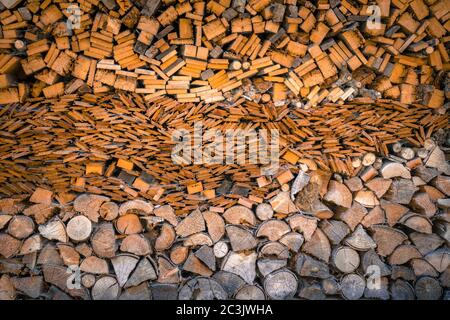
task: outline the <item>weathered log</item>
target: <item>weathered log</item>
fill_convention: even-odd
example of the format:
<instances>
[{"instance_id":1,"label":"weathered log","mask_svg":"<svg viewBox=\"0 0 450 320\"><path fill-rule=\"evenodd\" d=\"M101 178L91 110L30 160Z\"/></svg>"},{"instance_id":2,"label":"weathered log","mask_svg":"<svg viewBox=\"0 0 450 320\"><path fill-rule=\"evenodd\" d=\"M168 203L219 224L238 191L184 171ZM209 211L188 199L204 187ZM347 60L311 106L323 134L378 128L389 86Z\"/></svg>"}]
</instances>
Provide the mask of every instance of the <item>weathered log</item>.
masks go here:
<instances>
[{"instance_id":1,"label":"weathered log","mask_svg":"<svg viewBox=\"0 0 450 320\"><path fill-rule=\"evenodd\" d=\"M282 269L274 272L266 276L264 280L264 288L268 296L272 299L279 300L283 300L287 299L291 297L296 293L297 289L297 277L293 273L286 269Z\"/></svg>"},{"instance_id":2,"label":"weathered log","mask_svg":"<svg viewBox=\"0 0 450 320\"><path fill-rule=\"evenodd\" d=\"M332 261L334 266L339 270L344 273L351 273L355 271L358 267L360 263L360 259L358 253L354 250L348 247L342 246L337 248L333 250L332 255Z\"/></svg>"},{"instance_id":3,"label":"weathered log","mask_svg":"<svg viewBox=\"0 0 450 320\"><path fill-rule=\"evenodd\" d=\"M356 300L360 299L363 295L366 287L366 282L364 278L356 274L352 273L344 276L341 280L340 284L342 296L349 300Z\"/></svg>"},{"instance_id":4,"label":"weathered log","mask_svg":"<svg viewBox=\"0 0 450 320\"><path fill-rule=\"evenodd\" d=\"M256 247L257 243L256 239L253 236L251 232L242 227L233 225L226 226L227 235L230 240L230 245L231 243L232 250L236 252L246 250L250 250Z\"/></svg>"}]
</instances>

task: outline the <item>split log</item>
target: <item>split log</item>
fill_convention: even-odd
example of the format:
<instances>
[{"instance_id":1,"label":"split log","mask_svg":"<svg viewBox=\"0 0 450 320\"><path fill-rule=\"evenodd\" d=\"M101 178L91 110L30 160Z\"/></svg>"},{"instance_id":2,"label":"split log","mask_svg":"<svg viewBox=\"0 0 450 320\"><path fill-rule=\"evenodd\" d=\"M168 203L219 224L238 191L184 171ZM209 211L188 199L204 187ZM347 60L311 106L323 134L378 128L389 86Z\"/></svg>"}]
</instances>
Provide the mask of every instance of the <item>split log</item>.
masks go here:
<instances>
[{"instance_id":1,"label":"split log","mask_svg":"<svg viewBox=\"0 0 450 320\"><path fill-rule=\"evenodd\" d=\"M117 230L119 233L128 235L132 234L136 234L142 232L143 228L141 222L139 218L136 214L127 214L120 216L115 222L115 226Z\"/></svg>"},{"instance_id":2,"label":"split log","mask_svg":"<svg viewBox=\"0 0 450 320\"><path fill-rule=\"evenodd\" d=\"M279 220L275 220L271 219L273 220L268 220L262 223L259 227L256 233L257 238L258 237L264 237L270 240L271 241L275 241L279 240L282 236L290 232L291 231L289 225L284 222Z\"/></svg>"},{"instance_id":3,"label":"split log","mask_svg":"<svg viewBox=\"0 0 450 320\"><path fill-rule=\"evenodd\" d=\"M114 229L111 223L104 223L99 225L98 229L96 230L91 239L92 248L96 255L103 258L110 258L114 257L118 247L116 241Z\"/></svg>"},{"instance_id":4,"label":"split log","mask_svg":"<svg viewBox=\"0 0 450 320\"><path fill-rule=\"evenodd\" d=\"M230 243L233 251L237 252L239 251L250 250L256 247L257 243L256 239L253 237L252 233L242 227L233 225L226 226L227 235L230 240Z\"/></svg>"},{"instance_id":5,"label":"split log","mask_svg":"<svg viewBox=\"0 0 450 320\"><path fill-rule=\"evenodd\" d=\"M145 237L141 235L134 234L132 235L128 235L124 240L123 238L122 242L120 246L120 250L123 252L127 252L138 256L146 256L152 253L152 249L149 242Z\"/></svg>"},{"instance_id":6,"label":"split log","mask_svg":"<svg viewBox=\"0 0 450 320\"><path fill-rule=\"evenodd\" d=\"M328 239L321 229L317 228L309 241L305 241L307 242L303 245L303 251L319 259L328 263L331 253L331 247Z\"/></svg>"},{"instance_id":7,"label":"split log","mask_svg":"<svg viewBox=\"0 0 450 320\"><path fill-rule=\"evenodd\" d=\"M201 213L199 210L195 210L178 224L175 229L177 234L181 237L186 237L195 233L197 233L205 230L205 222Z\"/></svg>"},{"instance_id":8,"label":"split log","mask_svg":"<svg viewBox=\"0 0 450 320\"><path fill-rule=\"evenodd\" d=\"M157 273L154 262L149 259L145 257L140 260L135 269L131 274L123 288L133 287L138 285L146 281L153 280L157 280Z\"/></svg>"},{"instance_id":9,"label":"split log","mask_svg":"<svg viewBox=\"0 0 450 320\"><path fill-rule=\"evenodd\" d=\"M223 236L225 232L225 224L223 218L218 214L214 212L210 211L206 211L202 213L203 215L204 220L205 220L208 233L214 243L218 242Z\"/></svg>"},{"instance_id":10,"label":"split log","mask_svg":"<svg viewBox=\"0 0 450 320\"><path fill-rule=\"evenodd\" d=\"M118 255L111 259L112 264L117 278L118 286L123 287L128 280L131 273L135 268L139 260L138 258L132 255L122 254Z\"/></svg>"},{"instance_id":11,"label":"split log","mask_svg":"<svg viewBox=\"0 0 450 320\"><path fill-rule=\"evenodd\" d=\"M178 297L181 300L224 300L228 298L228 294L227 293L218 282L213 279L202 277L196 277L196 278L189 280L180 290Z\"/></svg>"},{"instance_id":12,"label":"split log","mask_svg":"<svg viewBox=\"0 0 450 320\"><path fill-rule=\"evenodd\" d=\"M106 260L94 256L90 256L83 260L83 261L80 266L80 271L96 274L108 274L109 270Z\"/></svg>"},{"instance_id":13,"label":"split log","mask_svg":"<svg viewBox=\"0 0 450 320\"><path fill-rule=\"evenodd\" d=\"M38 229L41 236L50 240L57 240L61 242L67 242L68 240L67 236L66 229L62 221L57 218L53 220L44 225L39 226Z\"/></svg>"},{"instance_id":14,"label":"split log","mask_svg":"<svg viewBox=\"0 0 450 320\"><path fill-rule=\"evenodd\" d=\"M389 255L393 252L396 247L405 241L407 237L402 231L385 226L372 226L373 235L373 239L377 245L377 253L384 257Z\"/></svg>"},{"instance_id":15,"label":"split log","mask_svg":"<svg viewBox=\"0 0 450 320\"><path fill-rule=\"evenodd\" d=\"M95 284L92 289L92 300L116 300L119 295L120 289L116 279L110 276L104 276L97 280Z\"/></svg>"},{"instance_id":16,"label":"split log","mask_svg":"<svg viewBox=\"0 0 450 320\"><path fill-rule=\"evenodd\" d=\"M176 234L174 229L171 225L167 223L163 223L160 230L160 233L155 242L154 246L156 251L163 251L170 248L174 242L176 238Z\"/></svg>"},{"instance_id":17,"label":"split log","mask_svg":"<svg viewBox=\"0 0 450 320\"><path fill-rule=\"evenodd\" d=\"M331 180L328 186L328 192L324 195L324 200L331 202L339 206L347 208L350 208L352 204L352 195L349 189L343 184L333 180Z\"/></svg>"},{"instance_id":18,"label":"split log","mask_svg":"<svg viewBox=\"0 0 450 320\"><path fill-rule=\"evenodd\" d=\"M240 276L243 280L249 284L252 284L256 276L256 262L257 254L253 252L248 254L244 252L240 253L230 252L228 256L224 259L221 270L231 272L236 274Z\"/></svg>"}]
</instances>

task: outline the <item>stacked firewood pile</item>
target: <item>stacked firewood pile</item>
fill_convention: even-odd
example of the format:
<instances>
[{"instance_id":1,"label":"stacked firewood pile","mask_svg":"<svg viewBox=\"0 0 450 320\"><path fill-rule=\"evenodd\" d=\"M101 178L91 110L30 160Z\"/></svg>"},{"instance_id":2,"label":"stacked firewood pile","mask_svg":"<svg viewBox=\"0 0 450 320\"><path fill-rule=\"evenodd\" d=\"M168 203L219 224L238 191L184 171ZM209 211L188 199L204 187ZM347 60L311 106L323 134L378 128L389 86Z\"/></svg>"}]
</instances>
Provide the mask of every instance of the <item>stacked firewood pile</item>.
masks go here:
<instances>
[{"instance_id":1,"label":"stacked firewood pile","mask_svg":"<svg viewBox=\"0 0 450 320\"><path fill-rule=\"evenodd\" d=\"M0 299L337 299L450 299L450 222L449 107L450 85L448 48L450 24L449 1L441 0L321 0L317 1L289 0L0 0ZM279 166L275 172L263 174L261 163L175 163L171 156L177 141L174 136L181 128L195 136L195 128L200 122L202 129L275 131L279 131ZM197 149L213 144L206 138Z\"/></svg>"},{"instance_id":2,"label":"stacked firewood pile","mask_svg":"<svg viewBox=\"0 0 450 320\"><path fill-rule=\"evenodd\" d=\"M427 150L435 146L430 137L438 139L439 144L448 144L446 133L449 123L449 114L432 113L429 108L418 105L405 105L394 101L380 100L372 104L360 98L346 105L328 104L306 110L255 103L240 99L231 105L223 103L203 104L180 103L168 97L162 97L151 104L138 95L85 95L80 97L69 95L59 99L34 99L22 104L5 107L0 111L0 195L32 194L37 186L63 194L71 191L101 194L118 201L142 197L162 205L171 203L177 214L187 214L203 203L220 207L228 207L240 201L253 201L252 197L265 197L264 192L280 187L275 177L262 175L259 163L253 164L248 161L243 164L175 164L170 156L174 146L173 131L182 128L192 132L196 123L202 122L203 129L234 130L251 128L256 129L279 130L280 172L287 169L296 175L301 165L342 174L349 177L364 174L380 164L376 159L375 154L388 155L396 161L427 161ZM245 150L247 159L251 150Z\"/></svg>"},{"instance_id":3,"label":"stacked firewood pile","mask_svg":"<svg viewBox=\"0 0 450 320\"><path fill-rule=\"evenodd\" d=\"M298 0L202 0L71 0L65 1L1 0L0 57L0 103L24 102L29 97L53 98L80 91L98 93L120 90L142 94L148 102L167 94L182 102L215 102L245 96L255 101L272 102L280 106L286 102L312 106L324 101L341 102L355 96L363 96L373 99L384 97L407 103L417 102L435 109L442 108L449 93L447 72L449 68L448 46L450 23L447 0L392 1L388 0L367 1L333 0L308 1Z\"/></svg>"},{"instance_id":4,"label":"stacked firewood pile","mask_svg":"<svg viewBox=\"0 0 450 320\"><path fill-rule=\"evenodd\" d=\"M171 205L155 205L144 199L117 202L106 196L94 194L60 194L38 187L31 196L17 196L0 200L0 299L28 298L41 299L276 299L304 298L309 299L340 298L351 299L432 299L449 298L450 274L450 218L450 166L443 151L438 146L431 146L423 163L420 158L404 163L395 159L384 160L358 176L347 178L319 169L310 162L301 167L297 175L285 170L276 177L279 187L274 190L260 189L262 197L228 207L200 206L185 216L178 216Z\"/></svg>"}]
</instances>

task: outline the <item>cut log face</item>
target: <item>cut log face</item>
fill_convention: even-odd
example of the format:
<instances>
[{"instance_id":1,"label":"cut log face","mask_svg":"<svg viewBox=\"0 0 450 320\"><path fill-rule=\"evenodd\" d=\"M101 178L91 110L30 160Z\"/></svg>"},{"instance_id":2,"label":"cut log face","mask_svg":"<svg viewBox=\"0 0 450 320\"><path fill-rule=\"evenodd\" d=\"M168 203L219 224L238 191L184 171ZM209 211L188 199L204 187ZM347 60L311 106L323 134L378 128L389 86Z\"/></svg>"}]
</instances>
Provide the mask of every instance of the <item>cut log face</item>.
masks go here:
<instances>
[{"instance_id":1,"label":"cut log face","mask_svg":"<svg viewBox=\"0 0 450 320\"><path fill-rule=\"evenodd\" d=\"M20 249L19 255L25 255L38 252L42 249L42 239L40 235L39 234L35 234L24 241Z\"/></svg>"},{"instance_id":2,"label":"cut log face","mask_svg":"<svg viewBox=\"0 0 450 320\"><path fill-rule=\"evenodd\" d=\"M152 214L154 208L152 204L149 202L137 199L136 200L128 201L123 203L119 208L119 215L122 216L130 213L134 213L140 215L148 215Z\"/></svg>"},{"instance_id":3,"label":"cut log face","mask_svg":"<svg viewBox=\"0 0 450 320\"><path fill-rule=\"evenodd\" d=\"M273 210L271 205L266 203L262 203L258 205L256 209L256 214L258 218L259 219L263 221L267 220L272 218L273 214Z\"/></svg>"},{"instance_id":4,"label":"cut log face","mask_svg":"<svg viewBox=\"0 0 450 320\"><path fill-rule=\"evenodd\" d=\"M8 232L9 234L17 239L22 239L26 238L32 234L34 230L35 225L33 221L30 217L24 216L14 216L10 222L9 223L8 228Z\"/></svg>"},{"instance_id":5,"label":"cut log face","mask_svg":"<svg viewBox=\"0 0 450 320\"><path fill-rule=\"evenodd\" d=\"M380 206L376 206L367 213L362 220L361 223L365 228L369 228L373 225L386 223L386 220L385 215L383 211Z\"/></svg>"},{"instance_id":6,"label":"cut log face","mask_svg":"<svg viewBox=\"0 0 450 320\"><path fill-rule=\"evenodd\" d=\"M115 224L116 228L119 233L128 235L131 234L136 234L142 232L143 228L141 222L139 218L136 214L126 214L121 216L117 219Z\"/></svg>"},{"instance_id":7,"label":"cut log face","mask_svg":"<svg viewBox=\"0 0 450 320\"><path fill-rule=\"evenodd\" d=\"M226 256L229 250L227 243L223 242L224 241L220 241L216 243L213 248L215 257L218 258L222 258Z\"/></svg>"},{"instance_id":8,"label":"cut log face","mask_svg":"<svg viewBox=\"0 0 450 320\"><path fill-rule=\"evenodd\" d=\"M377 197L380 198L385 194L390 187L392 183L392 180L390 179L378 178L374 178L366 183L365 186L374 192Z\"/></svg>"},{"instance_id":9,"label":"cut log face","mask_svg":"<svg viewBox=\"0 0 450 320\"><path fill-rule=\"evenodd\" d=\"M178 297L181 300L224 300L228 299L228 294L224 289L218 282L213 279L202 277L196 277L196 278L189 280L180 290Z\"/></svg>"},{"instance_id":10,"label":"cut log face","mask_svg":"<svg viewBox=\"0 0 450 320\"><path fill-rule=\"evenodd\" d=\"M48 239L51 240L57 240L61 242L67 242L68 240L67 238L66 229L63 223L58 219L54 219L46 224L38 227L39 232L43 237Z\"/></svg>"},{"instance_id":11,"label":"cut log face","mask_svg":"<svg viewBox=\"0 0 450 320\"><path fill-rule=\"evenodd\" d=\"M393 252L395 248L406 240L407 240L407 236L402 232L396 229L391 228L386 226L372 226L373 235L373 239L377 245L377 253L384 257L389 255Z\"/></svg>"},{"instance_id":12,"label":"cut log face","mask_svg":"<svg viewBox=\"0 0 450 320\"><path fill-rule=\"evenodd\" d=\"M95 195L89 194L82 194L76 198L73 205L75 210L87 216L90 220L94 222L98 222L100 208L103 203L109 200L109 198L104 196Z\"/></svg>"},{"instance_id":13,"label":"cut log face","mask_svg":"<svg viewBox=\"0 0 450 320\"><path fill-rule=\"evenodd\" d=\"M270 200L270 204L272 207L274 212L281 214L290 214L298 211L295 205L291 199L290 196L289 192L285 191L282 191L279 193L274 197Z\"/></svg>"},{"instance_id":14,"label":"cut log face","mask_svg":"<svg viewBox=\"0 0 450 320\"><path fill-rule=\"evenodd\" d=\"M360 299L363 295L366 287L366 283L364 278L358 275L353 273L354 274L349 274L343 277L340 284L341 290L343 297L349 300L356 300Z\"/></svg>"},{"instance_id":15,"label":"cut log face","mask_svg":"<svg viewBox=\"0 0 450 320\"><path fill-rule=\"evenodd\" d=\"M116 274L117 280L120 287L123 287L128 280L129 277L131 273L135 268L139 260L137 257L131 255L127 255L123 254L124 255L119 255L111 259L111 262L113 266L115 274Z\"/></svg>"},{"instance_id":16,"label":"cut log face","mask_svg":"<svg viewBox=\"0 0 450 320\"><path fill-rule=\"evenodd\" d=\"M92 289L92 300L116 300L119 295L120 289L116 279L112 277L108 276L104 276L97 280L95 284Z\"/></svg>"},{"instance_id":17,"label":"cut log face","mask_svg":"<svg viewBox=\"0 0 450 320\"><path fill-rule=\"evenodd\" d=\"M323 220L325 221L321 221L319 225L321 230L324 232L332 244L335 245L340 244L343 239L350 233L350 230L346 223L336 220Z\"/></svg>"},{"instance_id":18,"label":"cut log face","mask_svg":"<svg viewBox=\"0 0 450 320\"><path fill-rule=\"evenodd\" d=\"M442 238L435 234L425 234L416 232L412 232L414 233L409 234L409 237L413 243L422 255L425 255L435 250L439 247L445 242Z\"/></svg>"},{"instance_id":19,"label":"cut log face","mask_svg":"<svg viewBox=\"0 0 450 320\"><path fill-rule=\"evenodd\" d=\"M213 273L211 269L210 269L199 259L192 253L191 253L183 265L183 270L189 272L199 275L207 277L210 277Z\"/></svg>"},{"instance_id":20,"label":"cut log face","mask_svg":"<svg viewBox=\"0 0 450 320\"><path fill-rule=\"evenodd\" d=\"M256 262L257 254L254 252L248 254L244 252L240 253L230 252L228 256L224 260L221 270L230 272L234 273L242 278L246 282L249 284L252 284L256 276Z\"/></svg>"},{"instance_id":21,"label":"cut log face","mask_svg":"<svg viewBox=\"0 0 450 320\"><path fill-rule=\"evenodd\" d=\"M297 290L298 283L297 277L293 273L288 270L284 269L273 272L265 277L264 281L264 287L267 294L271 299L278 300L284 300L293 297Z\"/></svg>"},{"instance_id":22,"label":"cut log face","mask_svg":"<svg viewBox=\"0 0 450 320\"><path fill-rule=\"evenodd\" d=\"M189 247L201 246L203 245L212 246L213 244L212 240L211 239L206 233L201 232L189 236L183 241L183 245Z\"/></svg>"},{"instance_id":23,"label":"cut log face","mask_svg":"<svg viewBox=\"0 0 450 320\"><path fill-rule=\"evenodd\" d=\"M14 256L19 250L21 245L21 241L7 234L0 234L0 255L4 257L5 258L9 258Z\"/></svg>"},{"instance_id":24,"label":"cut log face","mask_svg":"<svg viewBox=\"0 0 450 320\"><path fill-rule=\"evenodd\" d=\"M411 203L412 208L416 210L416 211L425 215L428 217L432 217L437 212L437 208L435 204L432 201L428 194L420 192L415 194L412 198Z\"/></svg>"},{"instance_id":25,"label":"cut log face","mask_svg":"<svg viewBox=\"0 0 450 320\"><path fill-rule=\"evenodd\" d=\"M80 270L84 272L86 272L94 274L108 274L109 272L108 264L106 260L94 256L90 256L83 260L83 261L80 266Z\"/></svg>"},{"instance_id":26,"label":"cut log face","mask_svg":"<svg viewBox=\"0 0 450 320\"><path fill-rule=\"evenodd\" d=\"M391 163L385 163L382 167L380 171L384 179L389 179L397 177L399 177L407 179L411 179L411 175L408 169L401 164L399 163L393 162L389 162Z\"/></svg>"},{"instance_id":27,"label":"cut log face","mask_svg":"<svg viewBox=\"0 0 450 320\"><path fill-rule=\"evenodd\" d=\"M100 206L99 213L102 218L107 221L112 221L117 218L117 217L119 213L119 207L115 202L111 202L109 201L104 203Z\"/></svg>"},{"instance_id":28,"label":"cut log face","mask_svg":"<svg viewBox=\"0 0 450 320\"><path fill-rule=\"evenodd\" d=\"M371 191L367 190L361 190L356 193L354 200L362 205L366 207L372 208L380 204L378 199L375 194Z\"/></svg>"},{"instance_id":29,"label":"cut log face","mask_svg":"<svg viewBox=\"0 0 450 320\"><path fill-rule=\"evenodd\" d=\"M186 237L195 233L201 232L205 230L205 222L201 213L199 210L195 210L178 224L175 229L178 236L182 237Z\"/></svg>"},{"instance_id":30,"label":"cut log face","mask_svg":"<svg viewBox=\"0 0 450 320\"><path fill-rule=\"evenodd\" d=\"M206 228L207 226L208 233L214 243L218 242L223 236L225 233L225 223L222 217L218 214L214 212L210 211L207 211L203 212L203 217L206 223Z\"/></svg>"},{"instance_id":31,"label":"cut log face","mask_svg":"<svg viewBox=\"0 0 450 320\"><path fill-rule=\"evenodd\" d=\"M149 242L145 237L141 235L134 234L128 236L124 239L123 240L120 246L120 250L123 252L126 252L134 254L138 256L144 256L148 255L152 253L152 249Z\"/></svg>"},{"instance_id":32,"label":"cut log face","mask_svg":"<svg viewBox=\"0 0 450 320\"><path fill-rule=\"evenodd\" d=\"M264 291L259 287L255 285L244 285L236 294L234 298L237 300L264 300L266 299Z\"/></svg>"},{"instance_id":33,"label":"cut log face","mask_svg":"<svg viewBox=\"0 0 450 320\"><path fill-rule=\"evenodd\" d=\"M111 223L105 223L100 225L93 235L91 240L92 248L96 255L100 257L106 258L110 258L114 257L117 250L118 246L116 242L114 229Z\"/></svg>"},{"instance_id":34,"label":"cut log face","mask_svg":"<svg viewBox=\"0 0 450 320\"><path fill-rule=\"evenodd\" d=\"M384 210L386 217L389 226L394 226L409 210L408 208L400 204L386 201L382 200L381 203L381 208Z\"/></svg>"},{"instance_id":35,"label":"cut log face","mask_svg":"<svg viewBox=\"0 0 450 320\"><path fill-rule=\"evenodd\" d=\"M252 233L242 227L233 225L226 226L227 235L230 240L231 246L233 251L237 252L246 250L250 250L256 247L257 242Z\"/></svg>"},{"instance_id":36,"label":"cut log face","mask_svg":"<svg viewBox=\"0 0 450 320\"><path fill-rule=\"evenodd\" d=\"M401 265L406 263L412 259L417 258L421 258L422 256L420 253L414 246L410 245L401 245L397 247L396 247L392 254L389 257L389 263L392 265Z\"/></svg>"},{"instance_id":37,"label":"cut log face","mask_svg":"<svg viewBox=\"0 0 450 320\"><path fill-rule=\"evenodd\" d=\"M158 237L155 242L154 246L156 251L162 251L167 249L171 247L174 242L176 238L176 234L174 229L170 224L166 223L164 223L161 227L159 236Z\"/></svg>"},{"instance_id":38,"label":"cut log face","mask_svg":"<svg viewBox=\"0 0 450 320\"><path fill-rule=\"evenodd\" d=\"M305 241L307 242L303 245L303 251L319 259L328 263L331 253L331 247L328 239L321 229L317 228L309 241Z\"/></svg>"},{"instance_id":39,"label":"cut log face","mask_svg":"<svg viewBox=\"0 0 450 320\"><path fill-rule=\"evenodd\" d=\"M358 267L360 263L360 259L358 253L354 250L348 247L339 247L334 250L332 254L332 261L334 266L340 271L344 273L351 273L355 271Z\"/></svg>"},{"instance_id":40,"label":"cut log face","mask_svg":"<svg viewBox=\"0 0 450 320\"><path fill-rule=\"evenodd\" d=\"M427 254L425 258L438 272L442 272L447 269L450 264L450 251L447 247L443 247Z\"/></svg>"},{"instance_id":41,"label":"cut log face","mask_svg":"<svg viewBox=\"0 0 450 320\"><path fill-rule=\"evenodd\" d=\"M411 229L422 233L431 234L432 232L432 224L430 220L423 216L418 214L407 214L401 218L400 222L404 225Z\"/></svg>"},{"instance_id":42,"label":"cut log face","mask_svg":"<svg viewBox=\"0 0 450 320\"><path fill-rule=\"evenodd\" d=\"M253 226L256 224L256 218L253 212L249 208L239 205L231 207L224 212L223 216L226 221L227 222L231 224L241 224Z\"/></svg>"},{"instance_id":43,"label":"cut log face","mask_svg":"<svg viewBox=\"0 0 450 320\"><path fill-rule=\"evenodd\" d=\"M398 179L393 181L393 182L387 193L384 195L384 199L396 203L401 204L405 204L405 205L409 204L411 200L413 195L417 189L414 185L412 181L407 179Z\"/></svg>"},{"instance_id":44,"label":"cut log face","mask_svg":"<svg viewBox=\"0 0 450 320\"><path fill-rule=\"evenodd\" d=\"M418 300L438 300L442 295L443 291L441 286L439 283L439 281L431 277L426 276L418 279L415 284L415 292Z\"/></svg>"},{"instance_id":45,"label":"cut log face","mask_svg":"<svg viewBox=\"0 0 450 320\"><path fill-rule=\"evenodd\" d=\"M1 215L0 216L0 230L1 230L6 227L9 222L12 218L12 215L9 215L3 214Z\"/></svg>"},{"instance_id":46,"label":"cut log face","mask_svg":"<svg viewBox=\"0 0 450 320\"><path fill-rule=\"evenodd\" d=\"M394 281L391 285L390 289L391 293L391 296L393 300L414 300L415 298L414 288L407 282L403 280L399 279Z\"/></svg>"},{"instance_id":47,"label":"cut log face","mask_svg":"<svg viewBox=\"0 0 450 320\"><path fill-rule=\"evenodd\" d=\"M438 147L435 147L428 157L429 158L425 161L425 165L429 167L435 168L442 172L448 176L450 175L450 165L446 159L445 153Z\"/></svg>"},{"instance_id":48,"label":"cut log face","mask_svg":"<svg viewBox=\"0 0 450 320\"><path fill-rule=\"evenodd\" d=\"M333 180L332 179L329 183L328 188L328 192L324 195L324 200L328 201L336 205L346 208L350 208L352 205L352 199L353 201L352 195L349 189L343 184Z\"/></svg>"},{"instance_id":49,"label":"cut log face","mask_svg":"<svg viewBox=\"0 0 450 320\"><path fill-rule=\"evenodd\" d=\"M367 214L367 209L360 204L354 201L350 208L338 213L336 216L336 218L343 221L349 226L351 231L355 230L356 226L360 223Z\"/></svg>"},{"instance_id":50,"label":"cut log face","mask_svg":"<svg viewBox=\"0 0 450 320\"><path fill-rule=\"evenodd\" d=\"M186 260L189 253L189 248L181 245L177 245L172 248L170 255L170 260L175 264L181 264Z\"/></svg>"},{"instance_id":51,"label":"cut log face","mask_svg":"<svg viewBox=\"0 0 450 320\"><path fill-rule=\"evenodd\" d=\"M60 255L63 260L65 265L69 266L74 265L79 265L80 261L80 255L72 246L64 244L58 244L58 248Z\"/></svg>"},{"instance_id":52,"label":"cut log face","mask_svg":"<svg viewBox=\"0 0 450 320\"><path fill-rule=\"evenodd\" d=\"M290 232L286 234L279 240L280 243L284 245L288 248L293 252L298 252L305 241L303 236L300 234L296 232Z\"/></svg>"},{"instance_id":53,"label":"cut log face","mask_svg":"<svg viewBox=\"0 0 450 320\"><path fill-rule=\"evenodd\" d=\"M256 233L257 238L258 237L264 237L271 241L275 241L279 240L282 236L290 232L291 230L288 224L283 221L277 220L273 220L273 219L264 222L260 225Z\"/></svg>"},{"instance_id":54,"label":"cut log face","mask_svg":"<svg viewBox=\"0 0 450 320\"><path fill-rule=\"evenodd\" d=\"M356 250L361 251L366 251L372 249L374 249L377 245L375 242L368 234L362 226L363 225L358 225L358 226L352 234L346 239L345 238L345 243Z\"/></svg>"},{"instance_id":55,"label":"cut log face","mask_svg":"<svg viewBox=\"0 0 450 320\"><path fill-rule=\"evenodd\" d=\"M369 250L369 251L363 253L361 261L362 268L365 273L368 274L370 270L374 266L378 267L379 269L381 278L382 277L391 275L391 270L389 266L381 260L380 256L373 250Z\"/></svg>"},{"instance_id":56,"label":"cut log face","mask_svg":"<svg viewBox=\"0 0 450 320\"><path fill-rule=\"evenodd\" d=\"M296 214L291 216L287 219L291 229L300 232L304 235L306 241L310 240L317 227L318 219L316 218L303 215L299 214Z\"/></svg>"},{"instance_id":57,"label":"cut log face","mask_svg":"<svg viewBox=\"0 0 450 320\"><path fill-rule=\"evenodd\" d=\"M81 215L73 218L68 222L66 229L67 235L74 241L79 242L87 240L90 236L92 231L92 224L90 220L86 217Z\"/></svg>"},{"instance_id":58,"label":"cut log face","mask_svg":"<svg viewBox=\"0 0 450 320\"><path fill-rule=\"evenodd\" d=\"M170 205L164 205L166 206L162 206L155 209L154 210L153 212L155 216L160 217L164 219L174 226L176 227L178 223L178 220L173 209Z\"/></svg>"},{"instance_id":59,"label":"cut log face","mask_svg":"<svg viewBox=\"0 0 450 320\"><path fill-rule=\"evenodd\" d=\"M157 273L154 264L147 258L142 258L137 265L135 269L128 279L124 286L125 288L132 287L136 286L146 281L153 280L157 280Z\"/></svg>"}]
</instances>

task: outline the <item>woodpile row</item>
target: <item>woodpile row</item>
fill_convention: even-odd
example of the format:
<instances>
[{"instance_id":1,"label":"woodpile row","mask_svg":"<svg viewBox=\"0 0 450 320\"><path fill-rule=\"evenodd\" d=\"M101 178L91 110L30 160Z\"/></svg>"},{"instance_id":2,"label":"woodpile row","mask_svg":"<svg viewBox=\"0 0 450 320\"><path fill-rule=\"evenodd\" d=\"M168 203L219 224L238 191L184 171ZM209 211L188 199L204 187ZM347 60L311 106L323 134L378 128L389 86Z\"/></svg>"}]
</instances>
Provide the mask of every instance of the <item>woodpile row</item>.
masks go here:
<instances>
[{"instance_id":1,"label":"woodpile row","mask_svg":"<svg viewBox=\"0 0 450 320\"><path fill-rule=\"evenodd\" d=\"M53 98L76 92L101 93L120 90L142 94L148 102L169 94L180 102L213 102L236 99L242 95L255 102L291 103L308 107L324 102L343 102L352 97L387 98L406 103L420 103L434 109L441 109L450 93L448 76L449 64L448 46L450 25L448 0L378 0L371 3L366 0L299 1L295 0L213 0L209 1L159 0L70 0L64 1L2 0L0 36L0 103L24 102L29 97Z\"/></svg>"},{"instance_id":2,"label":"woodpile row","mask_svg":"<svg viewBox=\"0 0 450 320\"><path fill-rule=\"evenodd\" d=\"M437 145L431 138L436 138L439 145L447 144L449 116L430 113L430 109L419 105L403 105L397 102L380 100L376 103L364 103L364 98L345 105L330 104L306 110L255 104L242 98L231 106L223 103L207 104L180 103L165 96L150 104L139 95L85 95L80 97L70 95L57 99L29 99L26 103L5 107L0 112L0 193L4 196L33 193L38 186L63 194L70 192L86 192L105 195L118 202L139 196L163 205L171 204L178 215L188 214L204 202L217 207L227 208L239 202L265 198L281 185L275 177L282 174L289 176L298 173L300 167L340 173L345 177L373 175L382 165L375 155L382 154L409 166L429 162L427 150ZM261 169L264 165L247 162L243 164L199 164L183 165L175 164L171 157L175 142L172 136L174 130L184 128L191 133L196 122L202 122L204 131L211 129L263 129L279 131L280 170L271 175L263 175ZM246 150L246 159L251 151Z\"/></svg>"},{"instance_id":3,"label":"woodpile row","mask_svg":"<svg viewBox=\"0 0 450 320\"><path fill-rule=\"evenodd\" d=\"M407 164L385 159L380 168L367 175L345 179L338 175L307 167L296 174L283 174L277 177L281 187L252 203L246 201L223 210L216 207L199 207L183 217L177 216L171 205L153 205L151 201L139 199L118 203L105 196L86 193L78 195L60 194L39 187L30 195L0 199L0 299L292 299L324 299L328 298L361 299L448 299L450 282L450 217L450 167L442 150L435 146L428 151L428 161L424 164L419 160Z\"/></svg>"}]
</instances>

